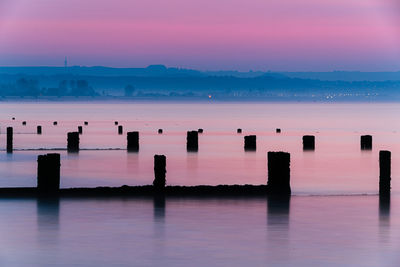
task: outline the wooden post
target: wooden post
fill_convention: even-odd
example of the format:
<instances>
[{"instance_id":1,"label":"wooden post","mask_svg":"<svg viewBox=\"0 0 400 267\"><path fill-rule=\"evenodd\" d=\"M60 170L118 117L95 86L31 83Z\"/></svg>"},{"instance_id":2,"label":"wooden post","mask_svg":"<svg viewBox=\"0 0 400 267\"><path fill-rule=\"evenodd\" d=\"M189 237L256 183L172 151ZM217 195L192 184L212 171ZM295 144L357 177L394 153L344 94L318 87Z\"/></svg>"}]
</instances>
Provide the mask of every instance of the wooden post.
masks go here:
<instances>
[{"instance_id":1,"label":"wooden post","mask_svg":"<svg viewBox=\"0 0 400 267\"><path fill-rule=\"evenodd\" d=\"M7 153L12 153L13 151L13 128L11 127L7 127L7 149L6 147Z\"/></svg>"},{"instance_id":2,"label":"wooden post","mask_svg":"<svg viewBox=\"0 0 400 267\"><path fill-rule=\"evenodd\" d=\"M201 128L199 128L198 131L198 133L202 134L203 133L203 129Z\"/></svg>"},{"instance_id":3,"label":"wooden post","mask_svg":"<svg viewBox=\"0 0 400 267\"><path fill-rule=\"evenodd\" d=\"M155 178L153 182L153 184L155 191L162 191L165 189L166 179L166 156L164 155L155 155L154 158L154 172Z\"/></svg>"},{"instance_id":4,"label":"wooden post","mask_svg":"<svg viewBox=\"0 0 400 267\"><path fill-rule=\"evenodd\" d=\"M388 197L390 196L391 186L391 152L389 151L380 151L379 154L380 175L379 178L379 195L382 197Z\"/></svg>"},{"instance_id":5,"label":"wooden post","mask_svg":"<svg viewBox=\"0 0 400 267\"><path fill-rule=\"evenodd\" d=\"M118 134L121 135L123 134L123 127L124 126L120 125L118 127Z\"/></svg>"},{"instance_id":6,"label":"wooden post","mask_svg":"<svg viewBox=\"0 0 400 267\"><path fill-rule=\"evenodd\" d=\"M118 121L115 121L114 124L117 125L118 125Z\"/></svg>"},{"instance_id":7,"label":"wooden post","mask_svg":"<svg viewBox=\"0 0 400 267\"><path fill-rule=\"evenodd\" d=\"M370 135L363 135L362 137L361 135L360 142L361 150L371 150L372 148L372 136Z\"/></svg>"},{"instance_id":8,"label":"wooden post","mask_svg":"<svg viewBox=\"0 0 400 267\"><path fill-rule=\"evenodd\" d=\"M67 151L70 152L78 152L79 150L79 132L69 132L67 135Z\"/></svg>"},{"instance_id":9,"label":"wooden post","mask_svg":"<svg viewBox=\"0 0 400 267\"><path fill-rule=\"evenodd\" d=\"M42 134L42 126L37 126L37 133L38 135Z\"/></svg>"},{"instance_id":10,"label":"wooden post","mask_svg":"<svg viewBox=\"0 0 400 267\"><path fill-rule=\"evenodd\" d=\"M22 124L24 126L26 126L26 121L23 121Z\"/></svg>"},{"instance_id":11,"label":"wooden post","mask_svg":"<svg viewBox=\"0 0 400 267\"><path fill-rule=\"evenodd\" d=\"M39 194L46 195L57 194L59 190L60 186L60 154L52 153L51 154L39 155L37 159L38 164L37 173L37 189Z\"/></svg>"},{"instance_id":12,"label":"wooden post","mask_svg":"<svg viewBox=\"0 0 400 267\"><path fill-rule=\"evenodd\" d=\"M127 148L128 152L138 152L139 150L139 132L135 131L133 132L128 132L127 135Z\"/></svg>"},{"instance_id":13,"label":"wooden post","mask_svg":"<svg viewBox=\"0 0 400 267\"><path fill-rule=\"evenodd\" d=\"M255 151L256 149L256 135L248 135L250 136L245 136L244 139L244 147L245 151Z\"/></svg>"},{"instance_id":14,"label":"wooden post","mask_svg":"<svg viewBox=\"0 0 400 267\"><path fill-rule=\"evenodd\" d=\"M158 134L162 134L163 133L163 129L158 129Z\"/></svg>"},{"instance_id":15,"label":"wooden post","mask_svg":"<svg viewBox=\"0 0 400 267\"><path fill-rule=\"evenodd\" d=\"M88 125L88 121L85 121L84 124L85 125L87 126Z\"/></svg>"},{"instance_id":16,"label":"wooden post","mask_svg":"<svg viewBox=\"0 0 400 267\"><path fill-rule=\"evenodd\" d=\"M187 147L187 151L194 152L198 151L198 131L187 131L187 136L186 141L187 141L186 145Z\"/></svg>"},{"instance_id":17,"label":"wooden post","mask_svg":"<svg viewBox=\"0 0 400 267\"><path fill-rule=\"evenodd\" d=\"M78 133L81 134L83 133L83 127L82 126L78 126Z\"/></svg>"},{"instance_id":18,"label":"wooden post","mask_svg":"<svg viewBox=\"0 0 400 267\"><path fill-rule=\"evenodd\" d=\"M268 194L291 195L290 180L290 154L286 152L268 152L268 181L267 186Z\"/></svg>"},{"instance_id":19,"label":"wooden post","mask_svg":"<svg viewBox=\"0 0 400 267\"><path fill-rule=\"evenodd\" d=\"M240 128L238 128L237 131L238 134L241 134L242 133L242 129Z\"/></svg>"},{"instance_id":20,"label":"wooden post","mask_svg":"<svg viewBox=\"0 0 400 267\"><path fill-rule=\"evenodd\" d=\"M315 136L310 135L307 135L303 136L302 141L303 139L303 150L315 150Z\"/></svg>"},{"instance_id":21,"label":"wooden post","mask_svg":"<svg viewBox=\"0 0 400 267\"><path fill-rule=\"evenodd\" d=\"M276 133L281 133L281 129L279 128L277 128L276 131Z\"/></svg>"},{"instance_id":22,"label":"wooden post","mask_svg":"<svg viewBox=\"0 0 400 267\"><path fill-rule=\"evenodd\" d=\"M55 126L58 124L57 121L54 121L53 124Z\"/></svg>"}]
</instances>

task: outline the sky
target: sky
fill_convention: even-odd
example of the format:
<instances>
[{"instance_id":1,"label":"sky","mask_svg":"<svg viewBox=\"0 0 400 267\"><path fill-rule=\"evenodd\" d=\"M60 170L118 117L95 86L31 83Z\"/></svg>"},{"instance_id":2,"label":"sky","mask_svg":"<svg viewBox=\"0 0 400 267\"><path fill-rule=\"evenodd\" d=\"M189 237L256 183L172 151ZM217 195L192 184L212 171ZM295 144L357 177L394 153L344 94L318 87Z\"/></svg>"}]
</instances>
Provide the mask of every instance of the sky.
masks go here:
<instances>
[{"instance_id":1,"label":"sky","mask_svg":"<svg viewBox=\"0 0 400 267\"><path fill-rule=\"evenodd\" d=\"M230 70L321 71L344 70L375 71L400 71L400 1L394 0L121 0L0 0L0 66L62 66L67 55L69 65L125 67L142 67L152 64L162 64L172 67L193 68L201 70Z\"/></svg>"}]
</instances>

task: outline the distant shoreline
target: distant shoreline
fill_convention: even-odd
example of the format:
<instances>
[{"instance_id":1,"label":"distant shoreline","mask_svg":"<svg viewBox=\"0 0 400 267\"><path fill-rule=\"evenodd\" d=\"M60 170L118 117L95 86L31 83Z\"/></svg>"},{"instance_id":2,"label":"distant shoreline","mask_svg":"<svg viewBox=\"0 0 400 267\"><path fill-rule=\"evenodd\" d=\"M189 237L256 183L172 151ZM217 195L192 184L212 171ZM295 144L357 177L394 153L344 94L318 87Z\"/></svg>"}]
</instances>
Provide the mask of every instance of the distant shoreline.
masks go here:
<instances>
[{"instance_id":1,"label":"distant shoreline","mask_svg":"<svg viewBox=\"0 0 400 267\"><path fill-rule=\"evenodd\" d=\"M400 103L400 98L393 98L389 99L385 98L381 99L372 98L368 99L358 98L329 99L305 97L300 98L240 98L242 99L234 98L223 98L207 99L203 97L131 97L133 98L110 96L96 96L94 97L4 97L0 98L0 104L3 103L86 103L90 102L95 103L168 103L205 103L209 104L222 103Z\"/></svg>"}]
</instances>

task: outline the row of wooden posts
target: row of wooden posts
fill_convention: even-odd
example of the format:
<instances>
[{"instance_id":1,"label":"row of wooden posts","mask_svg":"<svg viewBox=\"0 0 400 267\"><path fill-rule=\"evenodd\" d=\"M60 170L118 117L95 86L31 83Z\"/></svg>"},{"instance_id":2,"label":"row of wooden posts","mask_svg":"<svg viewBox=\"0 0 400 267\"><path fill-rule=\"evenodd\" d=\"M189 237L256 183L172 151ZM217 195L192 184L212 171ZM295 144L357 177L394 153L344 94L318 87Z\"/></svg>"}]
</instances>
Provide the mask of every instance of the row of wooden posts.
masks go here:
<instances>
[{"instance_id":1,"label":"row of wooden posts","mask_svg":"<svg viewBox=\"0 0 400 267\"><path fill-rule=\"evenodd\" d=\"M291 194L290 179L290 154L286 152L268 152L268 174L267 189L269 194L279 194L284 195ZM58 192L60 185L60 154L53 153L38 156L37 183L38 192L45 194L52 194ZM379 178L379 192L380 196L386 197L390 196L391 166L391 151L379 151L379 158L380 173ZM153 185L156 192L162 192L166 184L166 155L154 155L154 177ZM79 151L79 135L83 133L82 126L78 126L78 132L69 132L67 135L67 149L70 153ZM187 151L198 151L198 134L203 132L203 128L196 131L187 131ZM139 132L127 132L127 150L134 152L139 151ZM315 150L315 136L310 135L306 135L302 137L304 150ZM256 135L244 136L244 150L256 150ZM360 141L361 145L361 149L372 149L372 135L362 135ZM12 153L13 149L13 127L7 127L7 152ZM118 133L123 135L123 128L120 124L118 127ZM37 126L37 134L42 134L42 126ZM238 134L242 134L242 129L237 129ZM280 133L282 129L276 129L276 133ZM162 134L163 130L159 128L158 133ZM52 125L58 125L55 120ZM113 123L118 126L118 120ZM21 124L26 125L25 121ZM86 121L83 124L88 125Z\"/></svg>"},{"instance_id":2,"label":"row of wooden posts","mask_svg":"<svg viewBox=\"0 0 400 267\"><path fill-rule=\"evenodd\" d=\"M291 195L290 178L290 154L286 152L268 152L268 170L267 193L277 195ZM37 189L40 194L54 194L58 192L60 188L60 168L61 164L60 159L60 154L52 153L51 154L39 155L37 160L38 164L37 181ZM382 197L390 197L391 169L391 151L379 151L379 158L380 173L379 180L379 195ZM156 193L161 193L164 191L166 184L166 155L154 155L154 178L153 185Z\"/></svg>"},{"instance_id":3,"label":"row of wooden posts","mask_svg":"<svg viewBox=\"0 0 400 267\"><path fill-rule=\"evenodd\" d=\"M70 152L75 152L79 151L79 135L83 133L83 127L78 125L78 132L69 132L67 135L67 150ZM198 134L203 133L203 129L199 129L196 131L188 131L186 141L187 151L198 151ZM139 151L139 131L127 132L127 150L131 152L135 152ZM257 146L256 143L256 135L249 135L244 137L244 149L247 151L255 151ZM302 137L303 145L303 150L315 150L315 136L311 135L305 135ZM360 139L360 145L362 150L372 150L372 135L362 135ZM7 152L12 154L13 148L13 127L7 127ZM123 134L123 126L119 124L118 128L118 134ZM37 134L42 134L42 126L37 126ZM238 128L237 131L238 135L242 133L242 129ZM162 135L163 130L159 128L158 133ZM281 133L281 129L276 129L276 133ZM88 122L85 121L84 124L88 126ZM115 125L118 125L118 121L115 121ZM52 124L57 125L56 121ZM23 122L23 125L26 125L26 122Z\"/></svg>"}]
</instances>

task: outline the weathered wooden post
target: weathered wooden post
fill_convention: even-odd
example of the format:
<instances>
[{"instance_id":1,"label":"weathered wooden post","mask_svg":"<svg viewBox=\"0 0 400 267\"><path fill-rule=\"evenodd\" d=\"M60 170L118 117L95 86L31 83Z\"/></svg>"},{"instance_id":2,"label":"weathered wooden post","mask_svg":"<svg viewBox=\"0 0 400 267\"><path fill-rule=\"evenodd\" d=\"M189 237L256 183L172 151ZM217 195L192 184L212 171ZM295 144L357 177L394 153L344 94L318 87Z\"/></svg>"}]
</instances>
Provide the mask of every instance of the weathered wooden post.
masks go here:
<instances>
[{"instance_id":1,"label":"weathered wooden post","mask_svg":"<svg viewBox=\"0 0 400 267\"><path fill-rule=\"evenodd\" d=\"M84 124L85 125L87 126L88 125L88 121L85 121Z\"/></svg>"},{"instance_id":2,"label":"weathered wooden post","mask_svg":"<svg viewBox=\"0 0 400 267\"><path fill-rule=\"evenodd\" d=\"M361 150L371 150L372 148L372 136L370 135L365 135L361 136L360 140Z\"/></svg>"},{"instance_id":3,"label":"weathered wooden post","mask_svg":"<svg viewBox=\"0 0 400 267\"><path fill-rule=\"evenodd\" d=\"M289 195L291 194L290 181L290 154L286 152L268 152L268 176L267 189L268 194Z\"/></svg>"},{"instance_id":4,"label":"weathered wooden post","mask_svg":"<svg viewBox=\"0 0 400 267\"><path fill-rule=\"evenodd\" d=\"M244 147L245 151L255 151L256 149L256 135L248 135L250 136L245 136L244 139Z\"/></svg>"},{"instance_id":5,"label":"weathered wooden post","mask_svg":"<svg viewBox=\"0 0 400 267\"><path fill-rule=\"evenodd\" d=\"M70 152L78 152L79 150L79 132L69 132L67 135L67 151Z\"/></svg>"},{"instance_id":6,"label":"weathered wooden post","mask_svg":"<svg viewBox=\"0 0 400 267\"><path fill-rule=\"evenodd\" d=\"M7 153L12 153L13 151L13 128L11 127L7 127L7 145L6 147Z\"/></svg>"},{"instance_id":7,"label":"weathered wooden post","mask_svg":"<svg viewBox=\"0 0 400 267\"><path fill-rule=\"evenodd\" d=\"M380 151L379 154L380 175L379 178L379 195L382 197L389 197L390 195L391 185L391 152L389 151Z\"/></svg>"},{"instance_id":8,"label":"weathered wooden post","mask_svg":"<svg viewBox=\"0 0 400 267\"><path fill-rule=\"evenodd\" d=\"M123 134L123 127L124 126L120 125L118 127L118 134L121 135Z\"/></svg>"},{"instance_id":9,"label":"weathered wooden post","mask_svg":"<svg viewBox=\"0 0 400 267\"><path fill-rule=\"evenodd\" d=\"M26 121L23 121L22 124L24 126L26 126Z\"/></svg>"},{"instance_id":10,"label":"weathered wooden post","mask_svg":"<svg viewBox=\"0 0 400 267\"><path fill-rule=\"evenodd\" d=\"M186 145L187 147L187 151L195 152L198 151L198 131L187 131L187 136L186 141L187 141Z\"/></svg>"},{"instance_id":11,"label":"weathered wooden post","mask_svg":"<svg viewBox=\"0 0 400 267\"><path fill-rule=\"evenodd\" d=\"M281 129L279 128L277 128L276 131L276 133L281 133Z\"/></svg>"},{"instance_id":12,"label":"weathered wooden post","mask_svg":"<svg viewBox=\"0 0 400 267\"><path fill-rule=\"evenodd\" d=\"M160 192L164 191L166 182L166 156L164 155L155 155L154 158L154 172L155 178L153 182L154 190Z\"/></svg>"},{"instance_id":13,"label":"weathered wooden post","mask_svg":"<svg viewBox=\"0 0 400 267\"><path fill-rule=\"evenodd\" d=\"M139 150L139 132L135 131L133 132L128 132L127 135L127 148L128 152L138 152Z\"/></svg>"},{"instance_id":14,"label":"weathered wooden post","mask_svg":"<svg viewBox=\"0 0 400 267\"><path fill-rule=\"evenodd\" d=\"M42 134L42 126L37 126L37 133L38 135Z\"/></svg>"},{"instance_id":15,"label":"weathered wooden post","mask_svg":"<svg viewBox=\"0 0 400 267\"><path fill-rule=\"evenodd\" d=\"M37 173L37 189L39 194L44 195L48 195L57 194L59 190L60 186L60 154L54 153L43 155L39 155L37 159L38 164Z\"/></svg>"},{"instance_id":16,"label":"weathered wooden post","mask_svg":"<svg viewBox=\"0 0 400 267\"><path fill-rule=\"evenodd\" d=\"M53 124L55 126L59 123L56 121L54 121Z\"/></svg>"},{"instance_id":17,"label":"weathered wooden post","mask_svg":"<svg viewBox=\"0 0 400 267\"><path fill-rule=\"evenodd\" d=\"M237 131L238 134L241 134L242 133L242 129L240 128L238 128Z\"/></svg>"},{"instance_id":18,"label":"weathered wooden post","mask_svg":"<svg viewBox=\"0 0 400 267\"><path fill-rule=\"evenodd\" d=\"M303 150L315 150L315 136L310 135L307 135L303 136L302 141L303 139Z\"/></svg>"},{"instance_id":19,"label":"weathered wooden post","mask_svg":"<svg viewBox=\"0 0 400 267\"><path fill-rule=\"evenodd\" d=\"M158 134L162 134L163 133L163 129L158 129Z\"/></svg>"},{"instance_id":20,"label":"weathered wooden post","mask_svg":"<svg viewBox=\"0 0 400 267\"><path fill-rule=\"evenodd\" d=\"M203 129L201 128L199 128L198 131L198 133L202 134L203 133Z\"/></svg>"},{"instance_id":21,"label":"weathered wooden post","mask_svg":"<svg viewBox=\"0 0 400 267\"><path fill-rule=\"evenodd\" d=\"M114 124L117 125L118 125L118 121L115 121Z\"/></svg>"},{"instance_id":22,"label":"weathered wooden post","mask_svg":"<svg viewBox=\"0 0 400 267\"><path fill-rule=\"evenodd\" d=\"M78 126L78 133L81 134L83 133L83 130L82 126Z\"/></svg>"}]
</instances>

